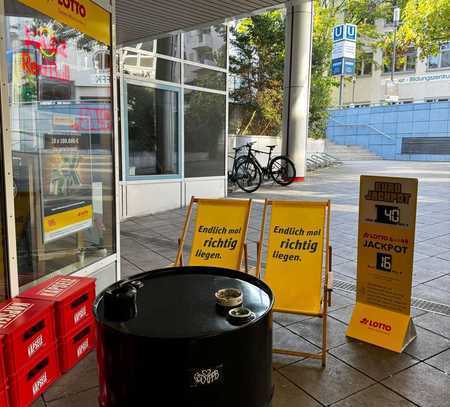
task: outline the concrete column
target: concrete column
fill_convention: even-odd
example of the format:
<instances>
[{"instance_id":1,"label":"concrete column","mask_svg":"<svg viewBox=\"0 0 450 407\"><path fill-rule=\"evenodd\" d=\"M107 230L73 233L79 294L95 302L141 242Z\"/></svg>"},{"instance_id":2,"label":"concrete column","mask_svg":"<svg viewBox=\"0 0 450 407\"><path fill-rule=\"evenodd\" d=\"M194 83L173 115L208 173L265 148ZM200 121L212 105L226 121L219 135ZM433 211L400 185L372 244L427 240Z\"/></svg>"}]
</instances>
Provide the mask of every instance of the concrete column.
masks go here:
<instances>
[{"instance_id":1,"label":"concrete column","mask_svg":"<svg viewBox=\"0 0 450 407\"><path fill-rule=\"evenodd\" d=\"M282 148L283 152L289 156L296 166L297 181L304 180L306 169L306 149L308 133L309 107L311 72L312 48L313 18L313 0L296 0L287 4L286 37L286 54L285 69Z\"/></svg>"}]
</instances>

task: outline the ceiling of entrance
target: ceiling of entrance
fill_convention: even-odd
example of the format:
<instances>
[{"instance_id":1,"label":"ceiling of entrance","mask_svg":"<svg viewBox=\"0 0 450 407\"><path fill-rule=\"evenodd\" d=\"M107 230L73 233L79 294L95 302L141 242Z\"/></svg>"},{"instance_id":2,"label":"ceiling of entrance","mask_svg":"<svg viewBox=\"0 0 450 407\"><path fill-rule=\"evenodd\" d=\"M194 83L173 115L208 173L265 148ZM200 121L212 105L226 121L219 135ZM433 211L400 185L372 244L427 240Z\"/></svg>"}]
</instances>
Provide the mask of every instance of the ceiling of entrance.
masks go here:
<instances>
[{"instance_id":1,"label":"ceiling of entrance","mask_svg":"<svg viewBox=\"0 0 450 407\"><path fill-rule=\"evenodd\" d=\"M224 19L251 13L257 10L278 5L286 1L280 0L117 0L117 44L123 44L131 41L154 37L177 30L193 28L208 23L224 21Z\"/></svg>"}]
</instances>

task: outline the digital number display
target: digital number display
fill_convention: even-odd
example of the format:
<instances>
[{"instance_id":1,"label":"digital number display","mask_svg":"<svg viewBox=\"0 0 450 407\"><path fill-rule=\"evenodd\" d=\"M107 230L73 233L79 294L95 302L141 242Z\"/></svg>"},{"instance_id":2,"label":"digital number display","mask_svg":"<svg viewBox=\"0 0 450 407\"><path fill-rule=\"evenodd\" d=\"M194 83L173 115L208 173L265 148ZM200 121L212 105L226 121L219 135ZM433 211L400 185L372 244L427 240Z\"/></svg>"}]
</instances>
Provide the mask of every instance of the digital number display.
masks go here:
<instances>
[{"instance_id":1,"label":"digital number display","mask_svg":"<svg viewBox=\"0 0 450 407\"><path fill-rule=\"evenodd\" d=\"M392 206L380 205L376 205L377 211L377 215L376 222L381 223L395 225L399 224L400 220L400 208Z\"/></svg>"},{"instance_id":2,"label":"digital number display","mask_svg":"<svg viewBox=\"0 0 450 407\"><path fill-rule=\"evenodd\" d=\"M392 270L392 255L385 253L377 253L377 269L382 271L391 272Z\"/></svg>"}]
</instances>

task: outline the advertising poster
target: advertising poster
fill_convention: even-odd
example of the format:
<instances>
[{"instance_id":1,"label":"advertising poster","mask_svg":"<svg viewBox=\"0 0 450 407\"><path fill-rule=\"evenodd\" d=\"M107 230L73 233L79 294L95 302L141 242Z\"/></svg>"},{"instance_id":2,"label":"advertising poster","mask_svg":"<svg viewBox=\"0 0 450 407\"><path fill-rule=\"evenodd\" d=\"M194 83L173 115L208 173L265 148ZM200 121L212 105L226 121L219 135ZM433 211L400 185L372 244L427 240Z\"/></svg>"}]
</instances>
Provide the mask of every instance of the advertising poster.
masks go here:
<instances>
[{"instance_id":1,"label":"advertising poster","mask_svg":"<svg viewBox=\"0 0 450 407\"><path fill-rule=\"evenodd\" d=\"M227 201L225 206L222 200L200 200L198 205L194 236L189 266L212 266L239 269L242 257L243 247L245 240L250 204L248 201Z\"/></svg>"},{"instance_id":2,"label":"advertising poster","mask_svg":"<svg viewBox=\"0 0 450 407\"><path fill-rule=\"evenodd\" d=\"M12 92L12 99L15 104L34 102L38 100L38 77L39 73L36 68L37 64L37 54L35 48L29 47L31 48L24 48L13 53Z\"/></svg>"},{"instance_id":3,"label":"advertising poster","mask_svg":"<svg viewBox=\"0 0 450 407\"><path fill-rule=\"evenodd\" d=\"M416 214L418 181L414 179L362 176L360 187L360 203L358 243L357 290L357 303L347 335L397 351L401 351L407 343L407 332L410 327L410 315Z\"/></svg>"},{"instance_id":4,"label":"advertising poster","mask_svg":"<svg viewBox=\"0 0 450 407\"><path fill-rule=\"evenodd\" d=\"M91 146L89 134L62 132L44 134L44 147L41 151L41 186L43 213L43 224L44 242L55 240L91 227L93 223L92 180Z\"/></svg>"},{"instance_id":5,"label":"advertising poster","mask_svg":"<svg viewBox=\"0 0 450 407\"><path fill-rule=\"evenodd\" d=\"M299 202L272 202L272 210L266 261L266 272L263 279L275 293L275 308L280 311L307 313L319 313L321 309L323 259L327 204L303 205Z\"/></svg>"}]
</instances>

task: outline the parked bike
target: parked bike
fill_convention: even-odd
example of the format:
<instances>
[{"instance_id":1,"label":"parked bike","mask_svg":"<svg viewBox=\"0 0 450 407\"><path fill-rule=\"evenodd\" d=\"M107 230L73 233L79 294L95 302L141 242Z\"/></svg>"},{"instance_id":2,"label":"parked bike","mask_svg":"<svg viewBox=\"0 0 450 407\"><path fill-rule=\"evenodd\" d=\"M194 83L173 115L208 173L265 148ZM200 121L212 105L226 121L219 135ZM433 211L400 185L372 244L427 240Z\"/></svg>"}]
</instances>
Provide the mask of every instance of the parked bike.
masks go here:
<instances>
[{"instance_id":1,"label":"parked bike","mask_svg":"<svg viewBox=\"0 0 450 407\"><path fill-rule=\"evenodd\" d=\"M228 182L232 185L237 184L239 188L246 192L250 193L256 191L262 183L262 174L256 164L246 158L248 157L243 153L245 149L249 148L253 143L249 143L237 148L233 148L234 152L234 156L228 156L233 159L233 163L231 171L228 171Z\"/></svg>"},{"instance_id":2,"label":"parked bike","mask_svg":"<svg viewBox=\"0 0 450 407\"><path fill-rule=\"evenodd\" d=\"M277 184L284 186L290 185L294 181L296 174L296 170L294 164L288 157L281 155L272 158L273 150L277 147L274 145L267 146L269 152L265 151L257 150L252 147L255 142L250 142L238 148L234 148L235 152L233 159L233 165L232 170L229 174L229 181L237 183L240 188L247 192L253 192L257 190L261 184L263 179L268 179L272 178ZM264 154L268 156L266 165L261 164L255 154ZM243 153L246 148L247 152Z\"/></svg>"}]
</instances>

